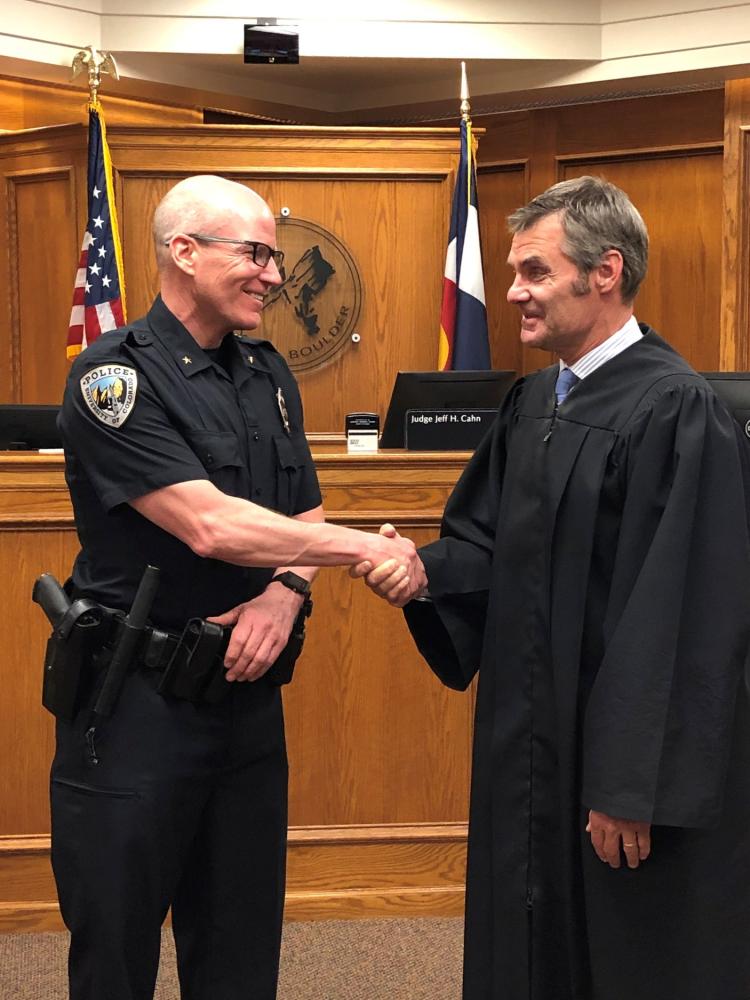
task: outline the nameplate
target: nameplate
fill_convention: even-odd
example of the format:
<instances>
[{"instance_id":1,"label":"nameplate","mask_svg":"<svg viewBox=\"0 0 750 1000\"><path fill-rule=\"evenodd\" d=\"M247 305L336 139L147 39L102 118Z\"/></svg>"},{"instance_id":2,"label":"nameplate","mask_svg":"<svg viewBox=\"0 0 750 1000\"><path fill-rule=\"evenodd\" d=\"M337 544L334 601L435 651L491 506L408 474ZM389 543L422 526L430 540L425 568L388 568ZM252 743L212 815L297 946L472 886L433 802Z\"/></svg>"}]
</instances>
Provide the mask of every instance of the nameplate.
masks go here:
<instances>
[{"instance_id":1,"label":"nameplate","mask_svg":"<svg viewBox=\"0 0 750 1000\"><path fill-rule=\"evenodd\" d=\"M497 409L436 409L424 410L412 409L405 412L405 447L410 450L448 451L453 450L473 450L492 425L497 413Z\"/></svg>"}]
</instances>

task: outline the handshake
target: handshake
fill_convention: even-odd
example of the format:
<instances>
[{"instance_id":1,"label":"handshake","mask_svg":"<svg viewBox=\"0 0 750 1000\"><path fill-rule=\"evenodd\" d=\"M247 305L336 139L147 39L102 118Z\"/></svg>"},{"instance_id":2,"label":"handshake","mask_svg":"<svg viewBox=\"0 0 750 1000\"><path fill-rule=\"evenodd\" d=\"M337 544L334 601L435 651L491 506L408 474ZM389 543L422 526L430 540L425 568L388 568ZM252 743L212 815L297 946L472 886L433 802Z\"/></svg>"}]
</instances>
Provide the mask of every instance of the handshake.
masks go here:
<instances>
[{"instance_id":1,"label":"handshake","mask_svg":"<svg viewBox=\"0 0 750 1000\"><path fill-rule=\"evenodd\" d=\"M415 598L422 596L427 590L428 583L424 567L413 542L399 534L393 525L386 523L380 527L379 535L369 535L368 551L365 559L350 567L349 573L352 578L363 578L372 591L395 607L402 607Z\"/></svg>"}]
</instances>

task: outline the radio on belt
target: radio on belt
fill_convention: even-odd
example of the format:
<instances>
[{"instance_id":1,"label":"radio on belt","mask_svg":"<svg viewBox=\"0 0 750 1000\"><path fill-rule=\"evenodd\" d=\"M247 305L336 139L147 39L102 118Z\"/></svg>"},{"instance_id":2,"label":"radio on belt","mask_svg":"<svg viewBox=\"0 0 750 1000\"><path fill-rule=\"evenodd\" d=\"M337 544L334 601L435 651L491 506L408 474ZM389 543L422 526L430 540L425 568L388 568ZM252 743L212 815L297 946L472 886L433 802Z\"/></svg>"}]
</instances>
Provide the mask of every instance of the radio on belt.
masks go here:
<instances>
[{"instance_id":1,"label":"radio on belt","mask_svg":"<svg viewBox=\"0 0 750 1000\"><path fill-rule=\"evenodd\" d=\"M345 423L348 452L360 452L373 453L378 451L379 417L376 413L362 412L346 414Z\"/></svg>"}]
</instances>

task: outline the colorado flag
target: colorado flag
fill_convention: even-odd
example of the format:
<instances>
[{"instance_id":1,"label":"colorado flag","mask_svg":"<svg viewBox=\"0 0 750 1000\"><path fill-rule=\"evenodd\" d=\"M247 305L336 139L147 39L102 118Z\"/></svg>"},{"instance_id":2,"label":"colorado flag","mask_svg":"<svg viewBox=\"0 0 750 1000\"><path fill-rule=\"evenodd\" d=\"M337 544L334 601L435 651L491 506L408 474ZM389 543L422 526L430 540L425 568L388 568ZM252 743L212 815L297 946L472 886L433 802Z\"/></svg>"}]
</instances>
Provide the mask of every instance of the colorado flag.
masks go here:
<instances>
[{"instance_id":1,"label":"colorado flag","mask_svg":"<svg viewBox=\"0 0 750 1000\"><path fill-rule=\"evenodd\" d=\"M462 119L460 161L454 194L443 285L438 366L439 370L471 370L491 368L479 233L475 158L472 146L471 122Z\"/></svg>"}]
</instances>

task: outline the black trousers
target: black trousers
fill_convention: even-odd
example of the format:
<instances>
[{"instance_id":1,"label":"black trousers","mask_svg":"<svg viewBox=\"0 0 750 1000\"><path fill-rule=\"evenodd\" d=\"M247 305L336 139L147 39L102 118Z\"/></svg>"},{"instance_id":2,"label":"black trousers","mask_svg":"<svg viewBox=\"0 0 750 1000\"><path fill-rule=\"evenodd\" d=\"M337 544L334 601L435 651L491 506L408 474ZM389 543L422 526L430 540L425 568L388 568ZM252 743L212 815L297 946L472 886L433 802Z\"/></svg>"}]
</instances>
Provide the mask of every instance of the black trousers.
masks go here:
<instances>
[{"instance_id":1,"label":"black trousers","mask_svg":"<svg viewBox=\"0 0 750 1000\"><path fill-rule=\"evenodd\" d=\"M99 763L93 763L85 740L90 715L84 708L71 724L58 722L56 753L51 774L52 860L63 918L72 935L69 959L70 1000L152 1000L158 966L161 926L171 904L182 1000L275 1000L284 896L287 808L287 766L280 691L264 681L236 684L220 706L203 706L164 698L156 692L157 676L139 671L128 676L114 715L97 730L95 748Z\"/></svg>"}]
</instances>

